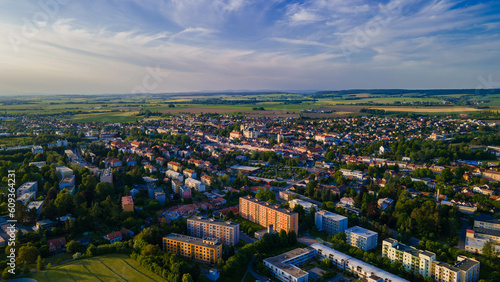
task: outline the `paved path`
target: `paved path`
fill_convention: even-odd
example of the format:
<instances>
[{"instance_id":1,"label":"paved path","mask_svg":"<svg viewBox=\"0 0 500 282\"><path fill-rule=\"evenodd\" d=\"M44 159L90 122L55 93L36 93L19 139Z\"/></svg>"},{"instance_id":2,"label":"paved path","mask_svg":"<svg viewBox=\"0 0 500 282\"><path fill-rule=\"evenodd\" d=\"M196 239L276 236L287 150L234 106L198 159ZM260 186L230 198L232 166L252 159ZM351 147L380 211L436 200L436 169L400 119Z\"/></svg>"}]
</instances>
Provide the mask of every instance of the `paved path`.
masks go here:
<instances>
[{"instance_id":1,"label":"paved path","mask_svg":"<svg viewBox=\"0 0 500 282\"><path fill-rule=\"evenodd\" d=\"M242 282L244 281L247 275L249 275L249 273L252 275L260 281L264 282L269 280L269 278L263 276L257 273L252 269L252 265L256 257L256 255L253 255L252 258L249 263L247 267L247 270L241 281Z\"/></svg>"},{"instance_id":2,"label":"paved path","mask_svg":"<svg viewBox=\"0 0 500 282\"><path fill-rule=\"evenodd\" d=\"M253 243L258 240L255 239L250 237L246 234L244 232L240 231L240 239L243 239L247 244L252 243Z\"/></svg>"}]
</instances>

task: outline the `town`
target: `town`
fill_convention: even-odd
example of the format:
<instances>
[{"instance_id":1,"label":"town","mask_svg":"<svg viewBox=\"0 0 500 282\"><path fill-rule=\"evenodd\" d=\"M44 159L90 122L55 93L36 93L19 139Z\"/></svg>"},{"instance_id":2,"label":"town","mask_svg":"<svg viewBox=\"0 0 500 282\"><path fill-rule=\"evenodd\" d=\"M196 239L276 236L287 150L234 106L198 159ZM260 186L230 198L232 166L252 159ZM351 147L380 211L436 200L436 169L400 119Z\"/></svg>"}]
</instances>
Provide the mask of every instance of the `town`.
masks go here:
<instances>
[{"instance_id":1,"label":"town","mask_svg":"<svg viewBox=\"0 0 500 282\"><path fill-rule=\"evenodd\" d=\"M239 281L248 277L263 281L270 279L284 281L347 281L357 278L369 282L396 281L498 281L500 274L498 263L500 251L500 218L496 217L500 207L498 157L500 153L498 124L488 121L427 116L411 117L378 117L374 115L331 118L311 118L249 117L220 114L192 114L135 123L76 123L70 120L32 120L20 117L2 122L3 138L32 137L33 145L2 146L0 154L2 176L15 171L17 200L15 206L17 264L23 273L47 271L66 261L82 262L93 257L121 254L166 281ZM2 226L0 244L6 247L8 240L8 199L5 191L1 197ZM6 267L2 274L3 280L15 277ZM3 176L2 187L8 187L8 178ZM112 260L102 260L111 269Z\"/></svg>"}]
</instances>

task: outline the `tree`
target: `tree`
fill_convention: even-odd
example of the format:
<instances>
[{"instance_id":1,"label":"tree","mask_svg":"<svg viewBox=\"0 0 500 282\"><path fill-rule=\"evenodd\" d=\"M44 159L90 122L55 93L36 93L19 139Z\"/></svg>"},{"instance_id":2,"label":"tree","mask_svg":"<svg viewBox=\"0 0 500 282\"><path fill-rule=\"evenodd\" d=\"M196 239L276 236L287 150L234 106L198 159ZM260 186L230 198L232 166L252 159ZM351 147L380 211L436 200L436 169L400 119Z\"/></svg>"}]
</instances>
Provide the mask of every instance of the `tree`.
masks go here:
<instances>
[{"instance_id":1,"label":"tree","mask_svg":"<svg viewBox=\"0 0 500 282\"><path fill-rule=\"evenodd\" d=\"M491 259L497 257L498 255L498 253L495 248L495 244L492 242L486 242L483 247L482 252L484 256Z\"/></svg>"},{"instance_id":2,"label":"tree","mask_svg":"<svg viewBox=\"0 0 500 282\"><path fill-rule=\"evenodd\" d=\"M234 213L230 208L227 214L227 219L230 219L234 217Z\"/></svg>"},{"instance_id":3,"label":"tree","mask_svg":"<svg viewBox=\"0 0 500 282\"><path fill-rule=\"evenodd\" d=\"M58 209L58 214L60 215L64 215L74 210L73 205L73 200L74 196L71 194L66 191L68 190L62 190L57 196L57 197L54 202L55 205Z\"/></svg>"},{"instance_id":4,"label":"tree","mask_svg":"<svg viewBox=\"0 0 500 282\"><path fill-rule=\"evenodd\" d=\"M189 273L185 273L182 277L182 282L194 282L193 278L192 277Z\"/></svg>"},{"instance_id":5,"label":"tree","mask_svg":"<svg viewBox=\"0 0 500 282\"><path fill-rule=\"evenodd\" d=\"M141 254L143 256L155 256L157 253L159 249L158 245L156 245L148 244L147 246L142 249Z\"/></svg>"},{"instance_id":6,"label":"tree","mask_svg":"<svg viewBox=\"0 0 500 282\"><path fill-rule=\"evenodd\" d=\"M23 246L19 249L18 254L18 258L20 262L35 263L37 259L37 258L40 254L38 248L37 248L34 246Z\"/></svg>"},{"instance_id":7,"label":"tree","mask_svg":"<svg viewBox=\"0 0 500 282\"><path fill-rule=\"evenodd\" d=\"M90 257L95 255L97 250L97 247L95 245L91 244L87 247L86 253L87 254L85 255Z\"/></svg>"},{"instance_id":8,"label":"tree","mask_svg":"<svg viewBox=\"0 0 500 282\"><path fill-rule=\"evenodd\" d=\"M99 199L102 200L106 199L106 197L114 194L114 188L113 184L106 182L101 182L96 185L96 192Z\"/></svg>"},{"instance_id":9,"label":"tree","mask_svg":"<svg viewBox=\"0 0 500 282\"><path fill-rule=\"evenodd\" d=\"M69 253L73 253L73 254L80 251L82 245L80 241L71 240L71 241L66 244L66 251Z\"/></svg>"},{"instance_id":10,"label":"tree","mask_svg":"<svg viewBox=\"0 0 500 282\"><path fill-rule=\"evenodd\" d=\"M37 269L39 271L44 270L45 268L45 260L39 255L36 261Z\"/></svg>"}]
</instances>

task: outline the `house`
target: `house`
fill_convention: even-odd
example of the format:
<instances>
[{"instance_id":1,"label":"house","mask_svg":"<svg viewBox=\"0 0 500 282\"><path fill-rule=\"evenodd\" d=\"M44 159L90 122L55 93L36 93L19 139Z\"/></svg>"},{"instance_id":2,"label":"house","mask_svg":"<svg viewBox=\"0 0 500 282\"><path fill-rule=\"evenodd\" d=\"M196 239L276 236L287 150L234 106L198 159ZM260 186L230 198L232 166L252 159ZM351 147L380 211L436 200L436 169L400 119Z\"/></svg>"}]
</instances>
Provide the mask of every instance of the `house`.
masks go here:
<instances>
[{"instance_id":1,"label":"house","mask_svg":"<svg viewBox=\"0 0 500 282\"><path fill-rule=\"evenodd\" d=\"M150 172L151 173L155 173L157 171L156 167L155 167L150 164L146 164L145 166L144 164L144 168L145 170Z\"/></svg>"},{"instance_id":2,"label":"house","mask_svg":"<svg viewBox=\"0 0 500 282\"><path fill-rule=\"evenodd\" d=\"M114 157L109 157L104 160L104 164L105 164L111 167L117 167L122 166L122 161Z\"/></svg>"},{"instance_id":3,"label":"house","mask_svg":"<svg viewBox=\"0 0 500 282\"><path fill-rule=\"evenodd\" d=\"M134 210L134 204L132 196L126 196L122 197L122 207L124 212L133 212Z\"/></svg>"},{"instance_id":4,"label":"house","mask_svg":"<svg viewBox=\"0 0 500 282\"><path fill-rule=\"evenodd\" d=\"M205 184L197 180L191 178L187 178L189 179L186 179L185 184L191 188L192 188L200 192L206 191L205 190Z\"/></svg>"},{"instance_id":5,"label":"house","mask_svg":"<svg viewBox=\"0 0 500 282\"><path fill-rule=\"evenodd\" d=\"M32 209L35 209L38 216L40 214L43 203L43 201L41 200L39 201L33 201L28 204L26 210L29 211Z\"/></svg>"},{"instance_id":6,"label":"house","mask_svg":"<svg viewBox=\"0 0 500 282\"><path fill-rule=\"evenodd\" d=\"M136 165L137 163L135 159L131 156L128 156L124 157L123 161L127 166Z\"/></svg>"},{"instance_id":7,"label":"house","mask_svg":"<svg viewBox=\"0 0 500 282\"><path fill-rule=\"evenodd\" d=\"M175 171L179 171L181 168L182 167L180 163L175 162L171 161L172 162L168 162L167 166L169 167L167 168Z\"/></svg>"},{"instance_id":8,"label":"house","mask_svg":"<svg viewBox=\"0 0 500 282\"><path fill-rule=\"evenodd\" d=\"M384 210L388 208L389 206L393 204L394 200L393 200L389 198L383 198L378 200L378 208L382 210Z\"/></svg>"},{"instance_id":9,"label":"house","mask_svg":"<svg viewBox=\"0 0 500 282\"><path fill-rule=\"evenodd\" d=\"M134 234L134 232L128 229L124 228L122 228L119 232L121 233L123 237L129 236L133 236Z\"/></svg>"},{"instance_id":10,"label":"house","mask_svg":"<svg viewBox=\"0 0 500 282\"><path fill-rule=\"evenodd\" d=\"M49 230L53 227L55 226L56 222L49 219L44 219L46 220L37 221L35 227L34 226L34 231L37 231L41 229L44 230Z\"/></svg>"},{"instance_id":11,"label":"house","mask_svg":"<svg viewBox=\"0 0 500 282\"><path fill-rule=\"evenodd\" d=\"M242 133L241 133L237 131L234 131L230 132L230 134L229 139L231 140L240 139L240 141L243 137Z\"/></svg>"},{"instance_id":12,"label":"house","mask_svg":"<svg viewBox=\"0 0 500 282\"><path fill-rule=\"evenodd\" d=\"M195 179L197 176L196 172L190 169L186 169L183 171L183 175L187 178L191 178Z\"/></svg>"},{"instance_id":13,"label":"house","mask_svg":"<svg viewBox=\"0 0 500 282\"><path fill-rule=\"evenodd\" d=\"M122 233L120 231L116 231L116 232L111 233L103 237L111 243L117 242L118 241L122 241L123 237Z\"/></svg>"},{"instance_id":14,"label":"house","mask_svg":"<svg viewBox=\"0 0 500 282\"><path fill-rule=\"evenodd\" d=\"M161 166L163 166L167 160L165 158L159 157L157 158L156 159L156 163Z\"/></svg>"},{"instance_id":15,"label":"house","mask_svg":"<svg viewBox=\"0 0 500 282\"><path fill-rule=\"evenodd\" d=\"M201 178L201 182L202 182L207 186L211 186L212 182L212 177L207 175L203 175Z\"/></svg>"},{"instance_id":16,"label":"house","mask_svg":"<svg viewBox=\"0 0 500 282\"><path fill-rule=\"evenodd\" d=\"M66 239L65 237L55 238L57 239L48 240L46 243L49 249L49 252L53 253L55 252L64 251L65 249L66 243Z\"/></svg>"},{"instance_id":17,"label":"house","mask_svg":"<svg viewBox=\"0 0 500 282\"><path fill-rule=\"evenodd\" d=\"M341 204L342 204L346 206L352 206L350 207L354 206L354 199L349 197L344 197L340 199Z\"/></svg>"}]
</instances>

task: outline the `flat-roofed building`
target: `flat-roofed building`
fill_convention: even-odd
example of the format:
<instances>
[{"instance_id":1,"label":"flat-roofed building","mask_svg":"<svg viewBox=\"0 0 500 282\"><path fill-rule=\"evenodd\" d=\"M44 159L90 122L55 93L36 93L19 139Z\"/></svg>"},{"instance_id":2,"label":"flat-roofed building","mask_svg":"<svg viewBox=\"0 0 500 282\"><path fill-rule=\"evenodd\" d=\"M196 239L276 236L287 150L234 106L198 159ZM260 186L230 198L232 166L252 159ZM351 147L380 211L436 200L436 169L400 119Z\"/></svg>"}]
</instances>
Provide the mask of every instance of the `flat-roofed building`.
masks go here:
<instances>
[{"instance_id":1,"label":"flat-roofed building","mask_svg":"<svg viewBox=\"0 0 500 282\"><path fill-rule=\"evenodd\" d=\"M173 233L171 233L164 237L163 238L163 250L166 252L172 253L195 260L211 264L216 264L219 258L221 258L222 252L222 244L216 240L209 240Z\"/></svg>"},{"instance_id":2,"label":"flat-roofed building","mask_svg":"<svg viewBox=\"0 0 500 282\"><path fill-rule=\"evenodd\" d=\"M46 166L46 162L44 161L40 161L36 162L30 162L29 165L34 165L38 167L40 170L45 164Z\"/></svg>"},{"instance_id":3,"label":"flat-roofed building","mask_svg":"<svg viewBox=\"0 0 500 282\"><path fill-rule=\"evenodd\" d=\"M60 166L55 168L57 173L60 175L60 179L64 178L65 177L69 177L73 175L73 170L65 166Z\"/></svg>"},{"instance_id":4,"label":"flat-roofed building","mask_svg":"<svg viewBox=\"0 0 500 282\"><path fill-rule=\"evenodd\" d=\"M122 197L122 207L124 212L133 212L134 210L134 204L132 196L126 196Z\"/></svg>"},{"instance_id":5,"label":"flat-roofed building","mask_svg":"<svg viewBox=\"0 0 500 282\"><path fill-rule=\"evenodd\" d=\"M61 190L65 189L69 192L73 194L75 193L75 176L73 175L69 176L65 176L59 183L59 189Z\"/></svg>"},{"instance_id":6,"label":"flat-roofed building","mask_svg":"<svg viewBox=\"0 0 500 282\"><path fill-rule=\"evenodd\" d=\"M19 201L24 205L26 205L30 200L35 198L35 193L33 192L23 193L19 198L18 196L17 201Z\"/></svg>"},{"instance_id":7,"label":"flat-roofed building","mask_svg":"<svg viewBox=\"0 0 500 282\"><path fill-rule=\"evenodd\" d=\"M315 215L315 222L316 228L320 231L324 230L330 234L337 234L343 232L347 229L348 223L348 218L344 216L330 212L326 211L317 211Z\"/></svg>"},{"instance_id":8,"label":"flat-roofed building","mask_svg":"<svg viewBox=\"0 0 500 282\"><path fill-rule=\"evenodd\" d=\"M274 257L268 258L263 261L265 266L271 269L275 277L281 281L288 282L307 282L309 279L309 273L297 267L309 261L312 258L316 256L316 251L312 248L299 248L279 255Z\"/></svg>"},{"instance_id":9,"label":"flat-roofed building","mask_svg":"<svg viewBox=\"0 0 500 282\"><path fill-rule=\"evenodd\" d=\"M41 200L39 201L33 201L28 204L26 208L27 211L32 211L30 210L35 209L38 215L40 214L43 203L43 201Z\"/></svg>"},{"instance_id":10,"label":"flat-roofed building","mask_svg":"<svg viewBox=\"0 0 500 282\"><path fill-rule=\"evenodd\" d=\"M463 256L458 256L455 265L451 265L447 263L436 261L433 262L433 271L432 278L437 281L442 282L477 282L479 279L480 266L480 262L474 259Z\"/></svg>"},{"instance_id":11,"label":"flat-roofed building","mask_svg":"<svg viewBox=\"0 0 500 282\"><path fill-rule=\"evenodd\" d=\"M103 170L100 176L100 182L104 182L113 183L113 177L112 168L107 168Z\"/></svg>"},{"instance_id":12,"label":"flat-roofed building","mask_svg":"<svg viewBox=\"0 0 500 282\"><path fill-rule=\"evenodd\" d=\"M185 180L184 179L183 175L182 174L172 170L168 170L166 173L166 176L170 179L174 180L175 179L181 181Z\"/></svg>"},{"instance_id":13,"label":"flat-roofed building","mask_svg":"<svg viewBox=\"0 0 500 282\"><path fill-rule=\"evenodd\" d=\"M205 190L205 184L200 181L196 180L197 179L188 178L187 180L186 178L185 184L189 187L194 189L200 192L206 191Z\"/></svg>"},{"instance_id":14,"label":"flat-roofed building","mask_svg":"<svg viewBox=\"0 0 500 282\"><path fill-rule=\"evenodd\" d=\"M194 237L212 239L216 239L220 242L226 245L233 246L237 245L239 242L239 224L229 221L225 221L213 219L204 218L200 217L194 217L187 220L187 234Z\"/></svg>"},{"instance_id":15,"label":"flat-roofed building","mask_svg":"<svg viewBox=\"0 0 500 282\"><path fill-rule=\"evenodd\" d=\"M437 256L432 252L419 250L401 243L394 239L388 238L383 241L382 246L382 256L389 258L392 262L397 261L401 263L404 267L406 271L413 271L414 273L418 273L424 277L428 277L432 275L432 266Z\"/></svg>"},{"instance_id":16,"label":"flat-roofed building","mask_svg":"<svg viewBox=\"0 0 500 282\"><path fill-rule=\"evenodd\" d=\"M304 209L307 214L310 210L310 209L314 207L317 212L319 210L317 206L317 205L314 204L309 202L298 199L294 199L289 201L289 206L292 211L296 205L301 205Z\"/></svg>"},{"instance_id":17,"label":"flat-roofed building","mask_svg":"<svg viewBox=\"0 0 500 282\"><path fill-rule=\"evenodd\" d=\"M500 219L492 217L492 216L483 215L475 218L474 223L474 227L483 228L493 230L499 230L500 232Z\"/></svg>"},{"instance_id":18,"label":"flat-roofed building","mask_svg":"<svg viewBox=\"0 0 500 282\"><path fill-rule=\"evenodd\" d=\"M26 193L32 192L36 193L37 191L37 182L26 182L18 188L16 192L17 196L18 197L19 197Z\"/></svg>"},{"instance_id":19,"label":"flat-roofed building","mask_svg":"<svg viewBox=\"0 0 500 282\"><path fill-rule=\"evenodd\" d=\"M353 246L361 249L367 251L376 247L378 242L378 233L358 226L355 226L345 230L345 232L347 239L347 243Z\"/></svg>"},{"instance_id":20,"label":"flat-roofed building","mask_svg":"<svg viewBox=\"0 0 500 282\"><path fill-rule=\"evenodd\" d=\"M317 243L310 245L310 247L316 250L318 254L318 260L322 259L327 258L338 268L349 272L355 274L369 282L408 282L408 281L393 274L376 267L361 260L355 258L333 249L327 246Z\"/></svg>"},{"instance_id":21,"label":"flat-roofed building","mask_svg":"<svg viewBox=\"0 0 500 282\"><path fill-rule=\"evenodd\" d=\"M283 228L286 232L293 230L298 234L298 214L289 210L281 208L277 205L273 205L267 202L261 201L250 196L239 197L239 213L241 217L256 223L262 226L267 227L272 224L276 232L280 232Z\"/></svg>"}]
</instances>

